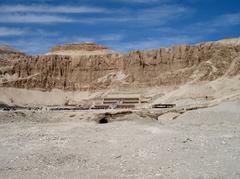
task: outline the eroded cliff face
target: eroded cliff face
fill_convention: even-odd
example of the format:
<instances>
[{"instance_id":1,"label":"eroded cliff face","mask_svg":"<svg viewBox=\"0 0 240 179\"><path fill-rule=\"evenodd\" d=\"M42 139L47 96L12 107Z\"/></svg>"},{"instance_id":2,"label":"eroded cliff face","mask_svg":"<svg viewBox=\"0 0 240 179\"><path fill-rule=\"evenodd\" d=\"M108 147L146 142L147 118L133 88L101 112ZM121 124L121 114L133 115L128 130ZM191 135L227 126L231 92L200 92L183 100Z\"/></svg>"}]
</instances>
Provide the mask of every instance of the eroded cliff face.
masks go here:
<instances>
[{"instance_id":1,"label":"eroded cliff face","mask_svg":"<svg viewBox=\"0 0 240 179\"><path fill-rule=\"evenodd\" d=\"M13 80L14 79L16 79L15 76L12 71L15 64L25 56L25 54L18 51L14 49L9 47L10 46L0 46L0 87L3 82L7 82L6 83Z\"/></svg>"},{"instance_id":2,"label":"eroded cliff face","mask_svg":"<svg viewBox=\"0 0 240 179\"><path fill-rule=\"evenodd\" d=\"M18 51L8 46L0 46L0 67L2 67L6 65L9 65L9 63L15 60L22 58L24 55L25 57L25 54Z\"/></svg>"},{"instance_id":3,"label":"eroded cliff face","mask_svg":"<svg viewBox=\"0 0 240 179\"><path fill-rule=\"evenodd\" d=\"M125 54L112 54L98 55L76 56L49 55L43 56L24 56L14 64L10 75L15 76L15 79L4 81L3 86L23 88L31 88L47 90L55 88L70 90L95 90L119 87L133 88L158 86L167 85L178 85L190 82L195 82L209 80L214 80L223 76L234 76L240 73L240 45L236 43L226 43L222 42L212 42L199 44L191 46L185 45L176 46L169 48L158 49L149 51L136 51Z\"/></svg>"}]
</instances>

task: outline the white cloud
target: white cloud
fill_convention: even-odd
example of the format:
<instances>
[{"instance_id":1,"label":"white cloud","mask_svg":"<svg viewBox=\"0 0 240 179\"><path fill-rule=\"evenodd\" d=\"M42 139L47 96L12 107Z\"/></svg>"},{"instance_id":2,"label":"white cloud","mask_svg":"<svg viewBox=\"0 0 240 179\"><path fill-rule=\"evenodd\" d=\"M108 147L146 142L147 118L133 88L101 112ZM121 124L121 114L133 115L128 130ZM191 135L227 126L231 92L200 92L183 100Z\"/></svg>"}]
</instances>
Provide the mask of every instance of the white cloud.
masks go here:
<instances>
[{"instance_id":1,"label":"white cloud","mask_svg":"<svg viewBox=\"0 0 240 179\"><path fill-rule=\"evenodd\" d=\"M27 32L26 30L15 28L1 27L0 28L0 36L18 36L26 34Z\"/></svg>"},{"instance_id":2,"label":"white cloud","mask_svg":"<svg viewBox=\"0 0 240 179\"><path fill-rule=\"evenodd\" d=\"M148 8L132 10L128 9L123 9L122 11L118 11L115 13L111 14L111 16L96 17L90 18L81 19L80 23L84 23L83 19L84 21L85 19L85 23L90 23L94 24L99 23L128 23L128 26L135 26L137 25L142 27L145 26L157 25L157 26L165 24L171 21L172 20L181 18L186 15L190 15L193 11L191 8L185 7L178 5L161 5L163 6L159 6L152 8Z\"/></svg>"},{"instance_id":3,"label":"white cloud","mask_svg":"<svg viewBox=\"0 0 240 179\"><path fill-rule=\"evenodd\" d=\"M0 8L1 9L0 13L30 13L28 12L35 13L101 13L106 12L106 9L97 7L81 6L56 6L38 5L10 5L2 5Z\"/></svg>"},{"instance_id":4,"label":"white cloud","mask_svg":"<svg viewBox=\"0 0 240 179\"><path fill-rule=\"evenodd\" d=\"M139 11L136 17L136 20L142 21L146 23L154 23L163 24L169 21L169 20L176 19L182 16L182 15L190 13L191 10L188 8L182 6L176 5L164 5L162 6L161 6L149 9L146 9Z\"/></svg>"},{"instance_id":5,"label":"white cloud","mask_svg":"<svg viewBox=\"0 0 240 179\"><path fill-rule=\"evenodd\" d=\"M56 15L46 15L28 14L18 14L14 13L16 14L5 14L0 16L0 23L70 23L76 21L73 19L68 17Z\"/></svg>"},{"instance_id":6,"label":"white cloud","mask_svg":"<svg viewBox=\"0 0 240 179\"><path fill-rule=\"evenodd\" d=\"M231 14L225 14L221 16L220 16L217 18L212 22L212 26L217 26L215 27L224 26L233 26L240 25L240 13L233 13Z\"/></svg>"},{"instance_id":7,"label":"white cloud","mask_svg":"<svg viewBox=\"0 0 240 179\"><path fill-rule=\"evenodd\" d=\"M109 23L121 23L138 24L142 26L155 25L162 25L171 20L179 18L187 14L189 15L192 11L192 9L176 4L165 4L152 8L147 8L133 9L129 8L119 9L107 9L95 7L81 6L57 6L35 5L28 5L30 6L22 5L18 5L12 6L6 5L0 6L0 23L50 23L82 23L86 24ZM85 17L84 16L76 18L76 16L73 16L72 13L91 13L91 16ZM93 15L93 13L100 13L97 15ZM152 0L150 1L156 1Z\"/></svg>"}]
</instances>

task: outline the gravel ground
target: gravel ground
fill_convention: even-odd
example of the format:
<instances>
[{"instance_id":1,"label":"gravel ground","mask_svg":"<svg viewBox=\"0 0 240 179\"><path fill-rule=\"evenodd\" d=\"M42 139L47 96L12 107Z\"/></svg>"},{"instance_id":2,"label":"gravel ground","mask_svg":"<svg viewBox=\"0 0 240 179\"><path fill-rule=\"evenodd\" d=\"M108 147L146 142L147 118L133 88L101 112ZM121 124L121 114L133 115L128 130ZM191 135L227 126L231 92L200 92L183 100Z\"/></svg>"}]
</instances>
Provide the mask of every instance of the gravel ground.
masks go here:
<instances>
[{"instance_id":1,"label":"gravel ground","mask_svg":"<svg viewBox=\"0 0 240 179\"><path fill-rule=\"evenodd\" d=\"M179 178L183 179L192 178L202 179L200 178L240 178L240 101L233 102L226 102L214 107L186 112L174 120L162 119L160 121L141 118L133 114L124 117L128 120L112 122L105 124L99 124L93 121L79 120L84 119L84 115L77 112L72 114L66 113L40 113L30 114L22 112L15 113L11 112L0 112L0 178L87 178L91 179L96 178Z\"/></svg>"}]
</instances>

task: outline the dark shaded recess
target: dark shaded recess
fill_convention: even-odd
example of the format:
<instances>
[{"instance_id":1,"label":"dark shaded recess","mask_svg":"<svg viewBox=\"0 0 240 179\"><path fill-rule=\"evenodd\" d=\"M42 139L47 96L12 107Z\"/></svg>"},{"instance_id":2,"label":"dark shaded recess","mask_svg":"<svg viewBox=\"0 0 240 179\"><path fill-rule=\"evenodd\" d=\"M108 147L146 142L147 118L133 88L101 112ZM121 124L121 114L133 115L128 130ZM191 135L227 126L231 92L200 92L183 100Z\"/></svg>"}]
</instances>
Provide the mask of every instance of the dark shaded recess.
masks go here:
<instances>
[{"instance_id":1,"label":"dark shaded recess","mask_svg":"<svg viewBox=\"0 0 240 179\"><path fill-rule=\"evenodd\" d=\"M99 120L99 124L104 124L108 123L108 119L105 117L103 117L103 118Z\"/></svg>"}]
</instances>

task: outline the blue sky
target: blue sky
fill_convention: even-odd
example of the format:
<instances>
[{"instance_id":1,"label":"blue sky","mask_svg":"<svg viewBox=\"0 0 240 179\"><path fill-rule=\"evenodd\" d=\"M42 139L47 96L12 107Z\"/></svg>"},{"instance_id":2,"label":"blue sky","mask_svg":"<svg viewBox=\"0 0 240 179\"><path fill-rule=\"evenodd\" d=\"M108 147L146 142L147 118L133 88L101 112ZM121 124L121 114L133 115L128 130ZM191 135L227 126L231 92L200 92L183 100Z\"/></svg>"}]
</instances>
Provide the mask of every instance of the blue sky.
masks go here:
<instances>
[{"instance_id":1,"label":"blue sky","mask_svg":"<svg viewBox=\"0 0 240 179\"><path fill-rule=\"evenodd\" d=\"M116 51L126 52L130 50L141 49L151 49L171 46L177 44L188 44L233 37L240 37L240 1L236 0L28 0L0 0L0 44L7 44L29 54L39 54L46 53L49 47L58 44L83 42L84 41L101 43Z\"/></svg>"}]
</instances>

